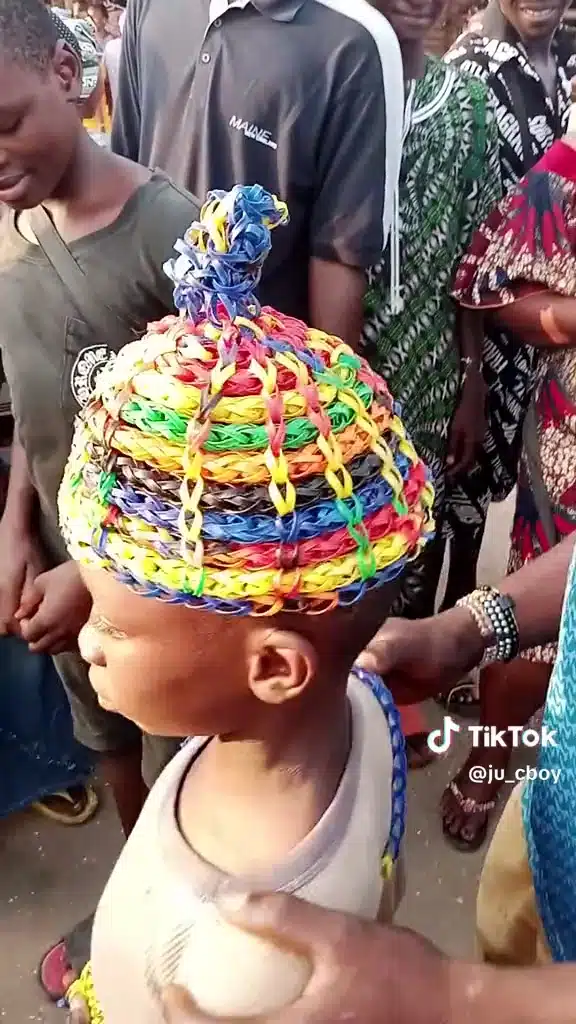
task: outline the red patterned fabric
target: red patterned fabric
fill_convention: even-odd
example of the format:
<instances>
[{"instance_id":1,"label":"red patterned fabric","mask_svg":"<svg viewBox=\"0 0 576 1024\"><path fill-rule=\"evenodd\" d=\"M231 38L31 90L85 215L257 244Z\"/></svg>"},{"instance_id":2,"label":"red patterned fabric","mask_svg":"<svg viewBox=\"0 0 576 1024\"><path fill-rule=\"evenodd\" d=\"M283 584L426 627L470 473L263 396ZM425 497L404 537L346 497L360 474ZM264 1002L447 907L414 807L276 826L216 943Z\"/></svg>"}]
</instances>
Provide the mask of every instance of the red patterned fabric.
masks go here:
<instances>
[{"instance_id":1,"label":"red patterned fabric","mask_svg":"<svg viewBox=\"0 0 576 1024\"><path fill-rule=\"evenodd\" d=\"M544 288L568 296L576 296L576 150L560 140L551 149L502 201L476 233L456 275L453 294L461 305L474 308L493 308L510 303L525 295Z\"/></svg>"},{"instance_id":2,"label":"red patterned fabric","mask_svg":"<svg viewBox=\"0 0 576 1024\"><path fill-rule=\"evenodd\" d=\"M461 264L455 281L454 296L463 306L493 308L517 301L529 294L542 290L576 299L576 150L564 142L556 142L550 150L507 196L474 236L470 249ZM537 457L547 510L532 476L534 465L524 450L520 463L509 567L510 572L549 549L550 545L576 529L576 351L570 347L544 353L540 359L539 378L534 398ZM555 644L525 652L533 660L554 661Z\"/></svg>"}]
</instances>

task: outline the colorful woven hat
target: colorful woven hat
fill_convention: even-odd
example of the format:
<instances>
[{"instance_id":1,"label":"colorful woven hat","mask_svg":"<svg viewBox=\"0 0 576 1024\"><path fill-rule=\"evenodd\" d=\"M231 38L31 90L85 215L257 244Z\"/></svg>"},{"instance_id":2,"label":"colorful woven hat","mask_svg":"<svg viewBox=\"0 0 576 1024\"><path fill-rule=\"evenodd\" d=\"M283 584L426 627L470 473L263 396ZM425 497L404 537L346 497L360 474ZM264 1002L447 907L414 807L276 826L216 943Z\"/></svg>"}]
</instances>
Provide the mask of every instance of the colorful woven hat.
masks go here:
<instances>
[{"instance_id":1,"label":"colorful woven hat","mask_svg":"<svg viewBox=\"0 0 576 1024\"><path fill-rule=\"evenodd\" d=\"M258 186L236 187L228 193L211 192L198 221L175 246L179 255L167 265L179 314L149 325L146 336L124 348L100 375L93 398L80 416L59 497L61 526L72 557L88 566L104 568L141 594L229 614L274 614L282 610L316 613L356 603L368 590L395 579L431 535L433 491L427 472L408 439L385 384L346 344L268 307L261 309L254 294L270 244L270 230L287 221L287 207Z\"/></svg>"}]
</instances>

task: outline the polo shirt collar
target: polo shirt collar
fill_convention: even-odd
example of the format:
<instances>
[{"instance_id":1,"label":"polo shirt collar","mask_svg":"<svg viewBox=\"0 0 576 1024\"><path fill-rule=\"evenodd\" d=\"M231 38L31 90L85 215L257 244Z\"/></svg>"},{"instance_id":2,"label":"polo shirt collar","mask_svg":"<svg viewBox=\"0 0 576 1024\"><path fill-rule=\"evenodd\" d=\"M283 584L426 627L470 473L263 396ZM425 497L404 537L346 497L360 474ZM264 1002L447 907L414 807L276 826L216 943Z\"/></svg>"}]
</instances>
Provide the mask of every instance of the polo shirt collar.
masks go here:
<instances>
[{"instance_id":1,"label":"polo shirt collar","mask_svg":"<svg viewBox=\"0 0 576 1024\"><path fill-rule=\"evenodd\" d=\"M287 22L292 21L307 0L252 0L253 5L262 13L267 15L275 20Z\"/></svg>"},{"instance_id":2,"label":"polo shirt collar","mask_svg":"<svg viewBox=\"0 0 576 1024\"><path fill-rule=\"evenodd\" d=\"M216 19L223 16L229 8L245 8L251 3L259 12L279 21L289 22L293 19L307 0L235 0L230 4L225 0L210 0L210 24Z\"/></svg>"}]
</instances>

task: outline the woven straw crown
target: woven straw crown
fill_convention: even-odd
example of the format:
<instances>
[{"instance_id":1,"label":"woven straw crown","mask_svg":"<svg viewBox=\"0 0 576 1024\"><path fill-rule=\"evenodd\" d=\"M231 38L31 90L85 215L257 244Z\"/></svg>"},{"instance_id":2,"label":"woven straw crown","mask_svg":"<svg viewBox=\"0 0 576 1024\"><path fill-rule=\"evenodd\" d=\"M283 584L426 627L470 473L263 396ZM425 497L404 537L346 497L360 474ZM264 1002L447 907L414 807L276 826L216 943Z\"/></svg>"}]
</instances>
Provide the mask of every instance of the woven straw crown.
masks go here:
<instances>
[{"instance_id":1,"label":"woven straw crown","mask_svg":"<svg viewBox=\"0 0 576 1024\"><path fill-rule=\"evenodd\" d=\"M175 244L179 255L167 265L179 314L150 325L143 339L126 346L100 375L93 398L79 418L59 497L60 524L72 557L88 566L102 567L142 594L230 614L272 614L284 610L314 613L356 602L371 588L393 580L431 535L433 491L427 472L408 439L385 384L355 352L342 342L270 308L261 309L254 294L270 244L270 231L287 220L286 206L258 186L236 187L230 193L212 192L198 222Z\"/></svg>"}]
</instances>

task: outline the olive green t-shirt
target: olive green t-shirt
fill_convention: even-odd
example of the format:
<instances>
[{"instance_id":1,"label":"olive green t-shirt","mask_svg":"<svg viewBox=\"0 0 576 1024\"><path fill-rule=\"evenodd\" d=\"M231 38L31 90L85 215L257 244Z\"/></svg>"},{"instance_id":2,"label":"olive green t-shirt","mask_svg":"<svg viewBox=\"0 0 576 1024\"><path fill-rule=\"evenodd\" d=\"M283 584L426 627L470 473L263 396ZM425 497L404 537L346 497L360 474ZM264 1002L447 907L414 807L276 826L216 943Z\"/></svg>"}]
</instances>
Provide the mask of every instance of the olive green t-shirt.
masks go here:
<instances>
[{"instance_id":1,"label":"olive green t-shirt","mask_svg":"<svg viewBox=\"0 0 576 1024\"><path fill-rule=\"evenodd\" d=\"M172 285L162 266L173 253L174 243L200 214L197 200L175 187L165 176L154 174L127 202L117 219L107 227L70 243L69 248L99 298L117 315L120 325L115 337L97 336L93 328L83 320L69 293L39 247L25 240L17 230L14 213L0 218L0 350L18 434L27 456L30 474L40 500L42 537L50 563L62 561L67 555L57 527L56 497L70 447L75 414L86 404L98 374L112 353L130 341L152 321L173 310Z\"/></svg>"}]
</instances>

